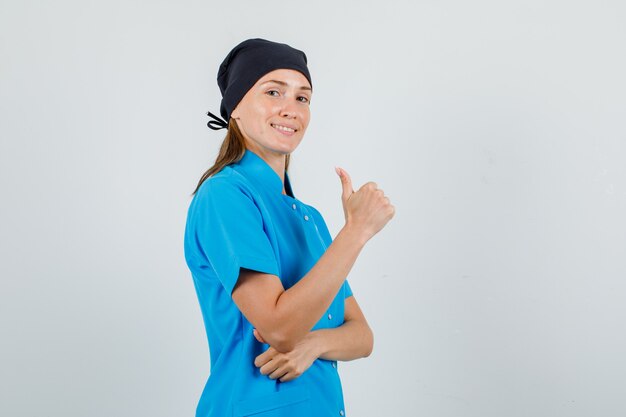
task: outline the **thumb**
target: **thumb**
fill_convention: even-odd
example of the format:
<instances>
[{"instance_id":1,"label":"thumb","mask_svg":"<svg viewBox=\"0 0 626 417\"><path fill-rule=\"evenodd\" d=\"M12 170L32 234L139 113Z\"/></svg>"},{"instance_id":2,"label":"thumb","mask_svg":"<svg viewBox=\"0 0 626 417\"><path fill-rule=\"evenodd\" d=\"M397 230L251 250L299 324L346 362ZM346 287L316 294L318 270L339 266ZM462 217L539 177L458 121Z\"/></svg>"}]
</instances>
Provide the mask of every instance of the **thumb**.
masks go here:
<instances>
[{"instance_id":1,"label":"thumb","mask_svg":"<svg viewBox=\"0 0 626 417\"><path fill-rule=\"evenodd\" d=\"M347 200L354 191L352 185L351 179L349 175L346 171L339 167L335 167L336 172L340 177L342 185L342 198L344 201Z\"/></svg>"}]
</instances>

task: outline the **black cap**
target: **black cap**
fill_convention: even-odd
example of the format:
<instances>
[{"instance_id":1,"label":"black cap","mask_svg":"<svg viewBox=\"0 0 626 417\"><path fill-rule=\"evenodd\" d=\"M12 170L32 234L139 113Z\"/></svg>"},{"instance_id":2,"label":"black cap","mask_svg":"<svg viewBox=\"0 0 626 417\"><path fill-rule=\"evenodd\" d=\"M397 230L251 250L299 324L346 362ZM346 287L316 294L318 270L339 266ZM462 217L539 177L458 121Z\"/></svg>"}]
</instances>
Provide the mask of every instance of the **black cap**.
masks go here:
<instances>
[{"instance_id":1,"label":"black cap","mask_svg":"<svg viewBox=\"0 0 626 417\"><path fill-rule=\"evenodd\" d=\"M225 120L221 120L210 112L207 114L217 120L208 122L209 127L216 130L227 127L231 113L247 92L262 76L276 69L292 69L301 72L313 87L307 65L307 58L304 52L283 43L278 43L258 38L243 41L232 49L221 64L218 71L217 80L222 96L220 112Z\"/></svg>"}]
</instances>

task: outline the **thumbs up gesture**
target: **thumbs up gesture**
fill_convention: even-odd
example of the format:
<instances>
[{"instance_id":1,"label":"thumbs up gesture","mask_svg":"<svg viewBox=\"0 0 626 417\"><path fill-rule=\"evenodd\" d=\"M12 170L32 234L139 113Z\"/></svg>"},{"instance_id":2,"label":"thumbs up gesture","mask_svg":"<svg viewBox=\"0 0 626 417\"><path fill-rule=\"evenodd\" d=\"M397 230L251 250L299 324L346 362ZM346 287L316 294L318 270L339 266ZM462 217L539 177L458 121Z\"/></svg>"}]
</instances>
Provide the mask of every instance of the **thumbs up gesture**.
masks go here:
<instances>
[{"instance_id":1,"label":"thumbs up gesture","mask_svg":"<svg viewBox=\"0 0 626 417\"><path fill-rule=\"evenodd\" d=\"M353 188L351 179L348 173L342 169L336 166L336 171L341 180L342 190L341 196L346 225L362 233L366 241L368 240L381 230L395 214L395 208L390 202L389 198L385 196L384 192L378 188L375 182L368 182L362 186L355 192Z\"/></svg>"}]
</instances>

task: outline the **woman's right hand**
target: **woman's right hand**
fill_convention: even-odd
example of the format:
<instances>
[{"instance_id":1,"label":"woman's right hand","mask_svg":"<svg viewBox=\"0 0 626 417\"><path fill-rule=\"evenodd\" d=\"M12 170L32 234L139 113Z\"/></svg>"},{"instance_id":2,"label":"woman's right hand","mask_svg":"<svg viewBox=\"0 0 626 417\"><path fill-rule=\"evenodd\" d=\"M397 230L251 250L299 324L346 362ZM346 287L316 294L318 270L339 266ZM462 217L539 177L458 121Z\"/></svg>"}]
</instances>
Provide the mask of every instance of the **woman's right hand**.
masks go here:
<instances>
[{"instance_id":1,"label":"woman's right hand","mask_svg":"<svg viewBox=\"0 0 626 417\"><path fill-rule=\"evenodd\" d=\"M383 191L377 188L377 184L371 181L360 187L358 191L353 190L351 179L348 173L344 170L337 167L336 172L340 177L342 185L342 201L346 224L346 226L362 234L366 242L382 229L395 214L395 208L390 202L389 198L385 196Z\"/></svg>"}]
</instances>

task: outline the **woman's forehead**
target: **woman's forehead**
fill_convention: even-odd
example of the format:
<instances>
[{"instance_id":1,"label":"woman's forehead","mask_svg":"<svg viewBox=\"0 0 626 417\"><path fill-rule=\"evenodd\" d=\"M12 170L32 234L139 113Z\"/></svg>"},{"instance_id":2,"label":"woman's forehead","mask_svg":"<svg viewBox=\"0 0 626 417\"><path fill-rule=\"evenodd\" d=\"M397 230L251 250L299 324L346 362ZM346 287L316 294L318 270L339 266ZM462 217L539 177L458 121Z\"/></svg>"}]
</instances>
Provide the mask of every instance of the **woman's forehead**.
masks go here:
<instances>
[{"instance_id":1,"label":"woman's forehead","mask_svg":"<svg viewBox=\"0 0 626 417\"><path fill-rule=\"evenodd\" d=\"M305 76L300 71L289 69L277 69L266 74L258 80L257 85L273 83L289 86L294 86L294 87L306 90L311 90L310 84Z\"/></svg>"}]
</instances>

